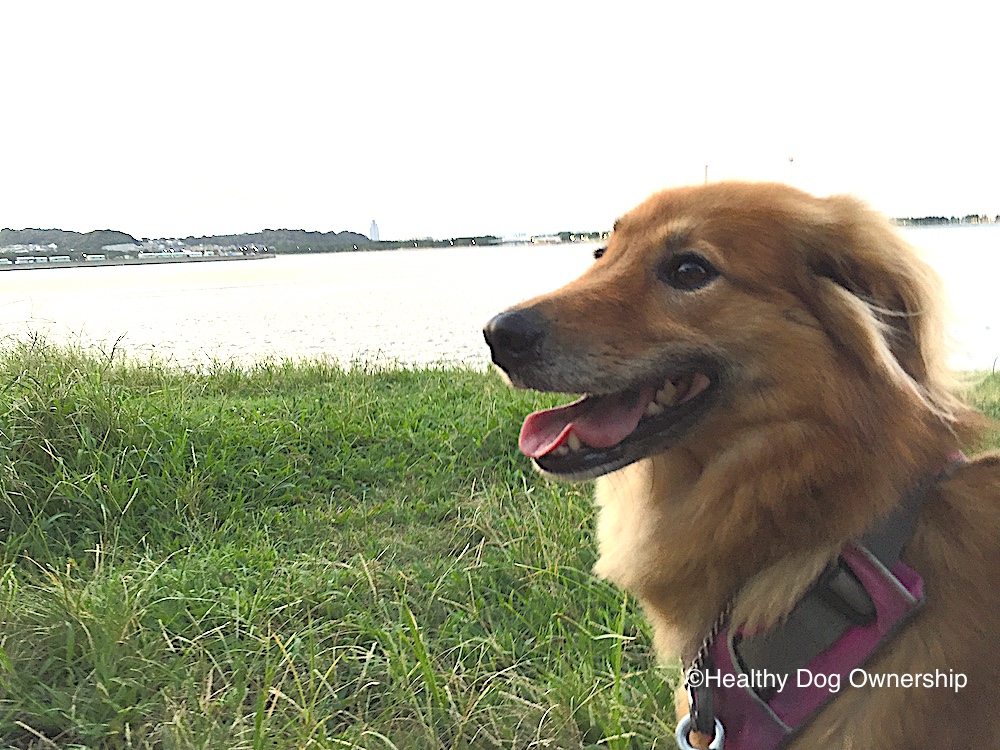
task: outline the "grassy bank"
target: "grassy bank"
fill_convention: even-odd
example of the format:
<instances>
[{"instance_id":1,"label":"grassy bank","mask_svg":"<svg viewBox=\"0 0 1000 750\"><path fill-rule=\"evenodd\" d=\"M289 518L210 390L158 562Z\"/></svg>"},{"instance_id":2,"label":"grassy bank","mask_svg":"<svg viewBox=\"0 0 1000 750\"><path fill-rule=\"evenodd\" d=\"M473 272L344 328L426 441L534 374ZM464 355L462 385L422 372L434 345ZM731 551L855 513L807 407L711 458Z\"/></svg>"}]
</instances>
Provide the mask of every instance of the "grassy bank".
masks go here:
<instances>
[{"instance_id":1,"label":"grassy bank","mask_svg":"<svg viewBox=\"0 0 1000 750\"><path fill-rule=\"evenodd\" d=\"M509 390L491 375L462 370L344 370L324 365L263 365L248 371L220 366L198 373L118 363L33 343L7 351L0 363L0 748L555 748L671 748L670 674L655 669L641 615L623 594L589 576L594 555L590 487L557 486L536 477L514 448L521 417L546 399ZM999 417L1000 378L983 382L975 397Z\"/></svg>"},{"instance_id":2,"label":"grassy bank","mask_svg":"<svg viewBox=\"0 0 1000 750\"><path fill-rule=\"evenodd\" d=\"M198 374L114 363L34 344L6 353L0 364L0 747L177 748L405 748L652 747L669 735L669 689L653 666L639 615L622 594L592 579L591 506L588 487L553 486L537 478L514 450L521 415L539 399L510 391L493 376L462 370L342 370L327 366L264 365L248 372L221 366Z\"/></svg>"}]
</instances>

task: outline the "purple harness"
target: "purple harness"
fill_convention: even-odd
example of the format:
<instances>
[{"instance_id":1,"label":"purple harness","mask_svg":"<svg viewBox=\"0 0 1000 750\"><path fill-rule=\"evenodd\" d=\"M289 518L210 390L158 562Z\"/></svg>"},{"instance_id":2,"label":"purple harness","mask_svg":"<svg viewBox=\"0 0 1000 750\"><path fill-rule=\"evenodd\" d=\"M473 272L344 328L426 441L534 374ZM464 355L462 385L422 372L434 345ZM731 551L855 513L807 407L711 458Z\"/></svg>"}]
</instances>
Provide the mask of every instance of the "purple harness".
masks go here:
<instances>
[{"instance_id":1,"label":"purple harness","mask_svg":"<svg viewBox=\"0 0 1000 750\"><path fill-rule=\"evenodd\" d=\"M841 550L839 565L865 597L866 616L847 625L832 642L818 650L779 681L777 674L767 674L746 664L739 651L744 637L755 638L760 634L745 634L725 626L709 637L687 675L691 712L679 725L676 738L681 749L690 748L687 731L695 729L712 738L711 750L774 750L785 746L838 691L862 683L868 677L863 668L877 648L904 626L924 602L924 585L921 576L898 559L899 552L910 538L926 489L934 482L948 479L967 459L957 450L940 473L920 485L890 522L890 531L882 529L856 543L849 543ZM692 686L691 673L699 670L702 684Z\"/></svg>"},{"instance_id":2,"label":"purple harness","mask_svg":"<svg viewBox=\"0 0 1000 750\"><path fill-rule=\"evenodd\" d=\"M752 688L713 689L716 712L725 729L725 750L765 750L779 747L805 725L822 706L836 695L829 688L834 679L842 690L851 684L852 671L861 667L869 658L876 647L918 609L923 600L923 582L920 576L903 563L897 562L890 572L868 551L849 544L842 552L841 557L858 577L875 605L876 619L866 625L851 627L832 645L820 653L802 669L807 671L788 676L783 689L765 703ZM714 664L720 678L727 674L732 675L734 682L743 673L733 648L733 635L726 628L715 641L711 649Z\"/></svg>"}]
</instances>

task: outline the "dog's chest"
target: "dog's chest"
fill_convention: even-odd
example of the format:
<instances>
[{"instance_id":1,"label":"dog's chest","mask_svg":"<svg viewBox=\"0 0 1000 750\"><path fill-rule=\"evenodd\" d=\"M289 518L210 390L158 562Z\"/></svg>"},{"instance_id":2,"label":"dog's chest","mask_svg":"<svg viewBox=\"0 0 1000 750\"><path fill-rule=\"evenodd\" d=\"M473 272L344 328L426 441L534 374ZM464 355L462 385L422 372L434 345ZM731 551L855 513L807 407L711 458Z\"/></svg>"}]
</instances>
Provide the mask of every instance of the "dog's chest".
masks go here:
<instances>
[{"instance_id":1,"label":"dog's chest","mask_svg":"<svg viewBox=\"0 0 1000 750\"><path fill-rule=\"evenodd\" d=\"M594 568L595 574L641 595L643 586L656 583L656 572L664 569L666 551L663 541L669 538L671 522L669 515L670 500L689 488L696 474L693 458L685 451L672 451L668 454L633 464L598 480L596 487L596 501L599 511L596 533L600 557Z\"/></svg>"}]
</instances>

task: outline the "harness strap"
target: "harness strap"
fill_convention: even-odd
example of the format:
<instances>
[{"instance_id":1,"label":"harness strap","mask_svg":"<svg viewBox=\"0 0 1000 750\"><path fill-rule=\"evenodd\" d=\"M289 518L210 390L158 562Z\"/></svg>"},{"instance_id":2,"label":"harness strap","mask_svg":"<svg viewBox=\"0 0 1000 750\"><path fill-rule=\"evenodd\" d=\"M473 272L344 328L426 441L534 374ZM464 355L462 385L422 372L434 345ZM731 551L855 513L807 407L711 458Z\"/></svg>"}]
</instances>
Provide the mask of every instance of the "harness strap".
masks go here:
<instances>
[{"instance_id":1,"label":"harness strap","mask_svg":"<svg viewBox=\"0 0 1000 750\"><path fill-rule=\"evenodd\" d=\"M842 557L838 557L792 610L785 620L763 633L739 636L734 641L734 650L742 668L748 672L756 670L785 675L793 674L838 640L848 628L867 624L875 618L876 612L871 596ZM921 508L930 488L940 481L948 479L956 469L967 462L964 455L956 451L939 474L925 477L911 490L893 512L858 541L889 570L897 563L903 550L913 535ZM760 697L766 702L775 694L773 689L759 691Z\"/></svg>"},{"instance_id":2,"label":"harness strap","mask_svg":"<svg viewBox=\"0 0 1000 750\"><path fill-rule=\"evenodd\" d=\"M904 498L892 513L855 543L847 545L837 560L831 564L781 623L760 634L729 633L729 652L744 674L765 673L787 675L819 658L839 659L829 649L845 635L872 638L871 627L888 628L905 621L906 614L922 601L922 579L900 561L900 555L914 533L919 513L931 486L947 480L969 460L958 449L949 455L941 472L924 477ZM687 673L690 713L677 728L679 747L722 747L723 729L715 714L714 690L703 681L690 681L692 672L706 673L711 667L712 652L725 659L726 648L716 643L716 636L729 619L725 611L703 644ZM748 740L741 735L754 720L736 705L742 703L739 690L731 695L724 691L718 695L723 702L722 711L737 710L738 748L760 748L765 735L770 736L767 747L783 745L792 729L770 714L777 724L756 724ZM879 589L877 606L861 577L877 588L886 576L895 582L894 595ZM776 693L757 687L758 709L744 702L745 711L757 711L761 705L767 707ZM905 584L889 570L895 568L909 581ZM793 724L808 720L808 713L799 717ZM867 646L869 650L878 644L875 640Z\"/></svg>"},{"instance_id":3,"label":"harness strap","mask_svg":"<svg viewBox=\"0 0 1000 750\"><path fill-rule=\"evenodd\" d=\"M876 611L871 597L842 557L838 557L799 601L783 621L759 634L736 636L734 650L742 668L749 673L760 671L790 676L839 639L850 627L869 624L875 617ZM898 509L876 529L861 540L886 568L891 568L909 537L918 512L926 495L929 483L921 483ZM758 690L762 700L769 701L777 688ZM869 547L874 542L877 549Z\"/></svg>"}]
</instances>

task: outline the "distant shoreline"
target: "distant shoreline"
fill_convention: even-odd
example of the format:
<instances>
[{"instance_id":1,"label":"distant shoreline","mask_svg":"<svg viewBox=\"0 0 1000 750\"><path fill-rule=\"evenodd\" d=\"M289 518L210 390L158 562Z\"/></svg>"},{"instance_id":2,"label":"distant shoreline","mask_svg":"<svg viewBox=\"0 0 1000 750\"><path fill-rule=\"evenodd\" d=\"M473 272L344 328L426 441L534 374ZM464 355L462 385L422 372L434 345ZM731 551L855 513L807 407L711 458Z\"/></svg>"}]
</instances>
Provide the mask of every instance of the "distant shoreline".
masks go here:
<instances>
[{"instance_id":1,"label":"distant shoreline","mask_svg":"<svg viewBox=\"0 0 1000 750\"><path fill-rule=\"evenodd\" d=\"M606 241L610 233L577 233L564 232L556 234L505 238L494 236L469 237L440 240L431 238L385 241L350 247L297 247L293 249L278 249L265 245L262 252L255 246L245 246L242 253L233 246L204 250L194 249L205 253L174 251L144 252L137 246L139 257L129 254L105 257L104 253L110 254L119 248L101 247L102 253L84 254L83 259L59 255L41 255L13 257L8 252L0 256L0 271L7 271L46 268L64 268L157 265L196 262L257 260L284 255L306 255L334 253L469 247L500 247L570 245ZM949 227L966 227L1000 226L1000 216L993 220L985 216L960 218L926 217L919 219L890 219L897 228L906 230ZM39 246L35 252L54 251L54 245L48 245L52 250ZM178 243L175 239L166 243Z\"/></svg>"},{"instance_id":2,"label":"distant shoreline","mask_svg":"<svg viewBox=\"0 0 1000 750\"><path fill-rule=\"evenodd\" d=\"M982 222L950 222L928 223L902 223L894 220L895 225L900 228L911 229L927 229L948 228L965 229L970 228L1000 226L1000 222L996 221Z\"/></svg>"},{"instance_id":3,"label":"distant shoreline","mask_svg":"<svg viewBox=\"0 0 1000 750\"><path fill-rule=\"evenodd\" d=\"M4 264L0 265L0 271L92 267L154 265L205 262L261 260L277 257L275 254L266 253L243 255L207 256L160 257L150 258L119 258L92 260L75 260Z\"/></svg>"}]
</instances>

